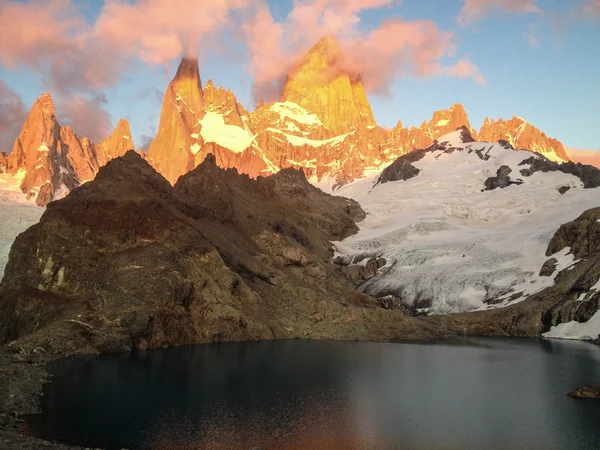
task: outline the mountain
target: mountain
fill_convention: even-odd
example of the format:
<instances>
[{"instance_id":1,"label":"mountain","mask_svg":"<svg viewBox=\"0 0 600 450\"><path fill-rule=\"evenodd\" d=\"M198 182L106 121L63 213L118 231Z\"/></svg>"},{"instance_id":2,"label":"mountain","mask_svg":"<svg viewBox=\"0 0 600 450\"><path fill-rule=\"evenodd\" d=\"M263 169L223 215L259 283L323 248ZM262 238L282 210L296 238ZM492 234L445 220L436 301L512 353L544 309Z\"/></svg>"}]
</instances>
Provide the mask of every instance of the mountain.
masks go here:
<instances>
[{"instance_id":1,"label":"mountain","mask_svg":"<svg viewBox=\"0 0 600 450\"><path fill-rule=\"evenodd\" d=\"M377 125L359 74L351 74L345 67L345 59L338 41L334 37L326 36L318 42L288 75L283 92L282 101L295 103L312 113L316 114L333 133L338 135L346 133L356 128Z\"/></svg>"},{"instance_id":2,"label":"mountain","mask_svg":"<svg viewBox=\"0 0 600 450\"><path fill-rule=\"evenodd\" d=\"M521 302L536 293L554 285L554 278L539 273L549 255L556 259L557 273L577 262L577 256L569 252L568 246L547 252L552 235L566 221L574 219L583 212L597 205L600 169L570 162L555 163L534 152L515 151L508 141L492 143L475 141L465 126L460 130L437 139L430 147L403 155L383 171L341 187L336 193L357 200L368 214L358 233L336 244L338 259L345 267L359 265L370 258L384 258L388 263L373 276L360 284L360 290L377 297L391 295L401 298L407 307L439 314L495 308Z\"/></svg>"},{"instance_id":3,"label":"mountain","mask_svg":"<svg viewBox=\"0 0 600 450\"><path fill-rule=\"evenodd\" d=\"M110 160L124 155L128 151L135 148L132 140L130 128L128 121L125 119L121 119L118 123L112 135L107 139L99 144L100 151L98 154L99 161L101 166Z\"/></svg>"},{"instance_id":4,"label":"mountain","mask_svg":"<svg viewBox=\"0 0 600 450\"><path fill-rule=\"evenodd\" d=\"M212 155L173 186L133 151L102 166L96 178L48 207L39 223L17 237L0 288L0 343L18 339L18 348L34 348L43 344L46 352L69 352L100 353L197 343L292 338L311 338L389 340L405 334L417 339L445 334L424 321L407 317L403 308L353 291L353 287L331 263L331 240L340 240L358 231L354 219L365 218L359 206L351 200L330 196L311 185L300 170L288 169L267 178L252 179L233 170L220 169Z\"/></svg>"},{"instance_id":5,"label":"mountain","mask_svg":"<svg viewBox=\"0 0 600 450\"><path fill-rule=\"evenodd\" d=\"M19 181L20 190L26 194L26 198L40 206L44 206L55 199L60 198L84 182L93 179L101 165L111 158L122 155L125 149L133 148L128 123L124 120L120 121L113 137L96 147L88 138L78 136L70 126L61 127L56 117L55 105L50 94L44 93L35 102L21 132L15 142L12 153L4 158L5 171Z\"/></svg>"},{"instance_id":6,"label":"mountain","mask_svg":"<svg viewBox=\"0 0 600 450\"><path fill-rule=\"evenodd\" d=\"M483 141L494 142L500 140L506 140L516 149L526 149L540 154L553 161L560 162L570 160L562 143L555 139L547 137L547 135L523 119L515 116L510 120L491 120L486 118L479 133L479 138Z\"/></svg>"},{"instance_id":7,"label":"mountain","mask_svg":"<svg viewBox=\"0 0 600 450\"><path fill-rule=\"evenodd\" d=\"M167 180L174 184L179 177L194 168L194 149L199 148L202 141L197 132L197 123L205 114L203 94L197 59L193 58L183 58L173 79L165 92L157 135L151 144L147 153L148 159L155 168L160 171Z\"/></svg>"}]
</instances>

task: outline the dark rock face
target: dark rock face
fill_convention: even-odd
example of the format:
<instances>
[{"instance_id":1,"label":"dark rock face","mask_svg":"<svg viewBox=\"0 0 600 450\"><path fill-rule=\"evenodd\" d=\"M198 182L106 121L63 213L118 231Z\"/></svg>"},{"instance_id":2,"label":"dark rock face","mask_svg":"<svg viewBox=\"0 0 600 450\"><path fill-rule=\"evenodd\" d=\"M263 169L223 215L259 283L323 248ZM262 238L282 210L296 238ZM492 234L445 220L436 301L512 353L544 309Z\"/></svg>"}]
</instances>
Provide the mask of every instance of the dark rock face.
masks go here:
<instances>
[{"instance_id":1,"label":"dark rock face","mask_svg":"<svg viewBox=\"0 0 600 450\"><path fill-rule=\"evenodd\" d=\"M544 263L539 273L540 276L548 277L552 275L556 270L556 266L558 262L559 261L555 258L551 258Z\"/></svg>"},{"instance_id":2,"label":"dark rock face","mask_svg":"<svg viewBox=\"0 0 600 450\"><path fill-rule=\"evenodd\" d=\"M559 164L542 157L533 156L523 161L518 165L530 165L530 167L520 171L523 176L530 176L539 171L542 172L547 172L558 171L578 177L582 182L585 188L595 188L600 186L600 169L593 166L585 165L579 163L575 163L571 161Z\"/></svg>"},{"instance_id":3,"label":"dark rock face","mask_svg":"<svg viewBox=\"0 0 600 450\"><path fill-rule=\"evenodd\" d=\"M584 399L600 399L600 386L586 386L577 389L569 393L568 396L573 398Z\"/></svg>"},{"instance_id":4,"label":"dark rock face","mask_svg":"<svg viewBox=\"0 0 600 450\"><path fill-rule=\"evenodd\" d=\"M498 169L496 177L490 177L484 182L485 190L493 190L497 188L503 189L511 185L518 185L522 184L522 180L511 181L509 174L513 171L509 166L503 165Z\"/></svg>"},{"instance_id":5,"label":"dark rock face","mask_svg":"<svg viewBox=\"0 0 600 450\"><path fill-rule=\"evenodd\" d=\"M512 150L516 150L515 149L508 141L504 140L499 140L498 143L500 146L506 149Z\"/></svg>"},{"instance_id":6,"label":"dark rock face","mask_svg":"<svg viewBox=\"0 0 600 450\"><path fill-rule=\"evenodd\" d=\"M571 187L569 186L561 186L558 190L561 195L563 195L571 189Z\"/></svg>"},{"instance_id":7,"label":"dark rock face","mask_svg":"<svg viewBox=\"0 0 600 450\"><path fill-rule=\"evenodd\" d=\"M50 204L39 223L16 238L0 288L0 343L15 341L11 348L38 348L57 353L98 353L210 342L289 338L366 339L422 338L445 335L444 330L408 317L401 311L386 311L377 299L353 291L353 286L332 263L331 239L343 239L358 229L348 213L358 214L359 206L343 198L329 196L308 183L301 171L290 169L270 177L253 180L233 169L219 169L212 157L181 178L174 187L133 151L103 167L95 179L70 193L66 198Z\"/></svg>"},{"instance_id":8,"label":"dark rock face","mask_svg":"<svg viewBox=\"0 0 600 450\"><path fill-rule=\"evenodd\" d=\"M376 185L396 181L404 181L416 177L421 171L410 163L420 161L429 150L415 150L415 151L402 156L397 159L389 166L383 170L376 184Z\"/></svg>"}]
</instances>

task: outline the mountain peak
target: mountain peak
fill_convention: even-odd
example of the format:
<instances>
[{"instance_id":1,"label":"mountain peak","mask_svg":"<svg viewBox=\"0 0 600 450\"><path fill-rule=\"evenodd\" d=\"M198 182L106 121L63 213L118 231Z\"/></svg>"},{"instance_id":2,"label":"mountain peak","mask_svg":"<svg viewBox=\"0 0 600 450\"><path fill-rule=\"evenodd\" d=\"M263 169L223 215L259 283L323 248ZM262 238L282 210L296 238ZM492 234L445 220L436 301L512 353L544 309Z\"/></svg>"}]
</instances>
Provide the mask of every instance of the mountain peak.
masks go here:
<instances>
[{"instance_id":1,"label":"mountain peak","mask_svg":"<svg viewBox=\"0 0 600 450\"><path fill-rule=\"evenodd\" d=\"M337 134L343 134L360 127L376 125L361 78L358 74L350 74L344 66L344 57L339 43L334 36L324 36L293 69L288 75L282 98L282 103L287 101L297 104L315 115L333 132Z\"/></svg>"},{"instance_id":2,"label":"mountain peak","mask_svg":"<svg viewBox=\"0 0 600 450\"><path fill-rule=\"evenodd\" d=\"M335 36L331 35L325 35L317 42L309 52L309 54L333 55L344 56L339 42Z\"/></svg>"},{"instance_id":3,"label":"mountain peak","mask_svg":"<svg viewBox=\"0 0 600 450\"><path fill-rule=\"evenodd\" d=\"M173 81L177 80L186 79L200 79L198 58L193 57L183 57L180 63L176 74Z\"/></svg>"},{"instance_id":4,"label":"mountain peak","mask_svg":"<svg viewBox=\"0 0 600 450\"><path fill-rule=\"evenodd\" d=\"M37 106L42 112L53 116L56 115L55 105L50 93L46 92L47 93L42 93L35 103L34 108Z\"/></svg>"}]
</instances>

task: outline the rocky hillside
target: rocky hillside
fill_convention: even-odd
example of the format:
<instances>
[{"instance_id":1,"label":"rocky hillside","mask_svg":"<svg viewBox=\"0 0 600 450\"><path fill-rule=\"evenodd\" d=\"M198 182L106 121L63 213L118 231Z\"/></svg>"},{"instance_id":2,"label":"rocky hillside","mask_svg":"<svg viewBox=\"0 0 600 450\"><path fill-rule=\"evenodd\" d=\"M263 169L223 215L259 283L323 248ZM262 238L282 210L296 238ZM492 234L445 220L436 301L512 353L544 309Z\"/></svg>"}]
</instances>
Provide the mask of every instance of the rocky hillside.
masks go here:
<instances>
[{"instance_id":1,"label":"rocky hillside","mask_svg":"<svg viewBox=\"0 0 600 450\"><path fill-rule=\"evenodd\" d=\"M179 179L174 187L133 151L122 157L109 162L93 180L59 201L49 204L39 223L20 235L13 246L0 289L0 341L27 348L42 347L48 351L71 352L103 352L219 341L289 338L392 339L403 334L420 338L441 334L428 324L407 317L392 300L385 303L357 292L336 267L327 262L332 257L330 240L344 238L357 231L354 221L365 215L354 201L325 194L308 183L302 172L290 168L268 178L253 179L215 166L215 157L209 157L195 169Z\"/></svg>"}]
</instances>

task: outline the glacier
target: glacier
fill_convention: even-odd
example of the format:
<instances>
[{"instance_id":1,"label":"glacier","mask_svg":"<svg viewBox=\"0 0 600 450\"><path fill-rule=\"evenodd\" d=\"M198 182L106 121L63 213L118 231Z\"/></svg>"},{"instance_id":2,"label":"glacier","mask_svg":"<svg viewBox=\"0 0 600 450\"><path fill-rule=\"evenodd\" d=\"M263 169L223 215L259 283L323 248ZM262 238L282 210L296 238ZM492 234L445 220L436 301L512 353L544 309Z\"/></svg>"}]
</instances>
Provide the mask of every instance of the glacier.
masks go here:
<instances>
[{"instance_id":1,"label":"glacier","mask_svg":"<svg viewBox=\"0 0 600 450\"><path fill-rule=\"evenodd\" d=\"M442 150L427 152L422 160L411 163L421 172L412 179L376 185L380 172L341 187L334 194L351 198L359 202L367 214L357 234L334 244L336 255L348 260L360 261L366 257L383 257L388 262L375 276L361 285L360 290L375 296L393 295L401 298L407 306L437 314L455 313L501 307L520 301L553 284L555 275L576 263L568 248L553 256L560 262L552 277L539 276L540 268L548 258L545 253L551 238L561 225L576 218L585 211L600 204L598 189L584 189L580 178L560 172L536 173L528 177L521 175L519 170L530 167L518 165L532 156L542 158L538 154L526 151L516 151L500 144L479 142L463 143L458 131L438 139ZM511 180L520 180L524 183L484 192L484 180L496 176L498 169L504 165L511 167ZM562 186L571 187L563 196L557 191ZM331 192L331 185L320 184L321 188Z\"/></svg>"}]
</instances>

